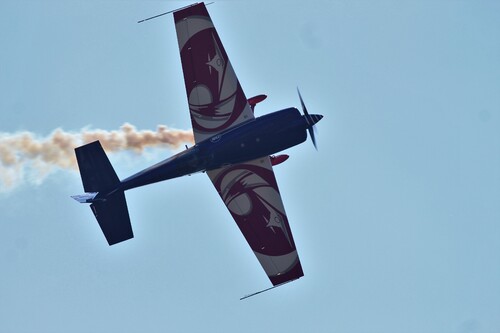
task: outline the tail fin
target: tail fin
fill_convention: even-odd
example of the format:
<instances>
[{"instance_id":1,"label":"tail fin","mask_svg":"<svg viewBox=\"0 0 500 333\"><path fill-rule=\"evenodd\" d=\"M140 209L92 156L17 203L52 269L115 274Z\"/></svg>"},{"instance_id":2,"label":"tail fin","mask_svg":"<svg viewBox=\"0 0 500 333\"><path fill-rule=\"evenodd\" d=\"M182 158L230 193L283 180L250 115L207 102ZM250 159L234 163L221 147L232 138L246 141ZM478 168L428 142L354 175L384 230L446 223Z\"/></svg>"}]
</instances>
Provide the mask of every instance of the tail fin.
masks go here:
<instances>
[{"instance_id":1,"label":"tail fin","mask_svg":"<svg viewBox=\"0 0 500 333\"><path fill-rule=\"evenodd\" d=\"M133 233L127 206L124 191L116 192L105 200L107 201L98 201L91 204L90 206L104 234L109 245L113 245L120 242L133 238Z\"/></svg>"},{"instance_id":2,"label":"tail fin","mask_svg":"<svg viewBox=\"0 0 500 333\"><path fill-rule=\"evenodd\" d=\"M120 185L120 181L106 155L99 141L96 141L75 149L76 156L84 188L86 194L73 196L74 199L82 203L86 202L91 204L90 206L110 246L111 245L133 238L133 233L127 206L125 196L123 191L113 191Z\"/></svg>"},{"instance_id":3,"label":"tail fin","mask_svg":"<svg viewBox=\"0 0 500 333\"><path fill-rule=\"evenodd\" d=\"M106 155L99 141L95 141L75 149L75 152L85 192L101 192L110 191L120 184L120 181Z\"/></svg>"}]
</instances>

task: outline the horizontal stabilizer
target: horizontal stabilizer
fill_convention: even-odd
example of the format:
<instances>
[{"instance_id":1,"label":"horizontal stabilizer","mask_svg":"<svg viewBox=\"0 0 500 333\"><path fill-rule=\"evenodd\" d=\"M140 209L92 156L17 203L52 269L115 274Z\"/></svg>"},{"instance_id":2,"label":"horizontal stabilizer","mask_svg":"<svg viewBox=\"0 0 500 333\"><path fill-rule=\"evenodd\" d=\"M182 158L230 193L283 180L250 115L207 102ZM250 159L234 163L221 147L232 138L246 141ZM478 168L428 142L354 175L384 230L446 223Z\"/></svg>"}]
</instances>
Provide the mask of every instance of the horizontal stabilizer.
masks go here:
<instances>
[{"instance_id":1,"label":"horizontal stabilizer","mask_svg":"<svg viewBox=\"0 0 500 333\"><path fill-rule=\"evenodd\" d=\"M118 192L106 198L106 201L101 201L93 202L90 206L109 245L112 245L132 238L134 238L124 192Z\"/></svg>"},{"instance_id":2,"label":"horizontal stabilizer","mask_svg":"<svg viewBox=\"0 0 500 333\"><path fill-rule=\"evenodd\" d=\"M75 152L85 192L102 192L112 189L118 185L120 181L104 151L99 141L96 141L82 146L75 149Z\"/></svg>"},{"instance_id":3,"label":"horizontal stabilizer","mask_svg":"<svg viewBox=\"0 0 500 333\"><path fill-rule=\"evenodd\" d=\"M118 189L121 183L98 140L75 149L76 156L85 192L85 194L72 196L72 198L81 203L91 203L90 206L109 245L112 245L133 238L133 234L124 192Z\"/></svg>"}]
</instances>

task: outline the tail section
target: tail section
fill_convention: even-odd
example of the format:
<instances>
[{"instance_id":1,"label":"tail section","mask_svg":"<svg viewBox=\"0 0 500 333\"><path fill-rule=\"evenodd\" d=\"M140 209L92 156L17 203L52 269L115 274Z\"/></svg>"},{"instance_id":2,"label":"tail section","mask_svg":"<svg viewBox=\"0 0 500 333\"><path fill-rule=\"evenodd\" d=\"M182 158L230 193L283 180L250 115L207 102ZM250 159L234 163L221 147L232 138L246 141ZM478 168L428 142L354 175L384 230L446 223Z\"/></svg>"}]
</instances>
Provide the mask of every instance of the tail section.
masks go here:
<instances>
[{"instance_id":1,"label":"tail section","mask_svg":"<svg viewBox=\"0 0 500 333\"><path fill-rule=\"evenodd\" d=\"M110 191L120 184L120 181L106 155L99 141L95 141L75 149L75 152L85 192L101 192Z\"/></svg>"},{"instance_id":2,"label":"tail section","mask_svg":"<svg viewBox=\"0 0 500 333\"><path fill-rule=\"evenodd\" d=\"M79 195L75 195L71 196L73 199L81 203L91 203L94 201L96 197L99 193L97 192L89 192L91 193L86 193Z\"/></svg>"},{"instance_id":3,"label":"tail section","mask_svg":"<svg viewBox=\"0 0 500 333\"><path fill-rule=\"evenodd\" d=\"M104 234L109 245L111 245L133 238L133 233L127 206L124 192L120 191L107 198L106 201L99 201L93 202L90 206L101 228L101 229Z\"/></svg>"},{"instance_id":4,"label":"tail section","mask_svg":"<svg viewBox=\"0 0 500 333\"><path fill-rule=\"evenodd\" d=\"M110 246L111 245L133 238L133 234L124 192L120 190L116 191L120 184L120 181L106 155L99 141L96 141L75 149L76 156L85 192L86 194L71 196L76 200L82 203L91 203L90 207L100 226Z\"/></svg>"}]
</instances>

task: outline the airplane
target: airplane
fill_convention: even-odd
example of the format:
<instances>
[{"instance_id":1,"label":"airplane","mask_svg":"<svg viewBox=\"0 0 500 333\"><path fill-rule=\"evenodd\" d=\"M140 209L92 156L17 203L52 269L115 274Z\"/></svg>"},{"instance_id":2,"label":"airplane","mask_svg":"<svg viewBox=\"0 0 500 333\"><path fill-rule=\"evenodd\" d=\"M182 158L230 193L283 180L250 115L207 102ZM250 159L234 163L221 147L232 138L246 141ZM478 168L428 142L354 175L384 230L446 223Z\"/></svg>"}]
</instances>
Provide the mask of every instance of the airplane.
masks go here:
<instances>
[{"instance_id":1,"label":"airplane","mask_svg":"<svg viewBox=\"0 0 500 333\"><path fill-rule=\"evenodd\" d=\"M284 162L289 156L274 154L306 141L308 131L315 147L316 143L313 126L324 116L309 114L297 87L303 115L295 106L257 117L254 114L255 105L266 99L264 94L247 99L243 91L204 3L196 3L173 12L194 137L195 145L173 156L122 180L118 178L99 141L80 146L75 151L85 193L71 197L79 202L88 203L109 245L113 245L134 237L124 192L142 186L200 172L207 174L271 282L274 287L296 280L304 275L292 234L273 170L273 166Z\"/></svg>"}]
</instances>

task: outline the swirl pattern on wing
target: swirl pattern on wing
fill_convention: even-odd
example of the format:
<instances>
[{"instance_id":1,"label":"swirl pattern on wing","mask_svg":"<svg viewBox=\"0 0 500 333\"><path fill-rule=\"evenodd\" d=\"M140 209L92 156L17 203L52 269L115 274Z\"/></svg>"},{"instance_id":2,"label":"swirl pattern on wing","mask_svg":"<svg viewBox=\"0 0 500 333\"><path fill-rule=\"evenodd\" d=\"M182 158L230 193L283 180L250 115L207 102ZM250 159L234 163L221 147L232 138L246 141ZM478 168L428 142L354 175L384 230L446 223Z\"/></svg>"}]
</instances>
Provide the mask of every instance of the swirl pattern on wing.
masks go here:
<instances>
[{"instance_id":1,"label":"swirl pattern on wing","mask_svg":"<svg viewBox=\"0 0 500 333\"><path fill-rule=\"evenodd\" d=\"M289 228L287 217L282 202L273 171L255 164L245 163L221 169L215 179L211 177L222 199L245 236L253 250L268 255L282 255L296 249ZM208 174L212 176L213 172Z\"/></svg>"},{"instance_id":2,"label":"swirl pattern on wing","mask_svg":"<svg viewBox=\"0 0 500 333\"><path fill-rule=\"evenodd\" d=\"M222 131L247 120L253 119L253 114L222 44L210 18L204 6L194 6L174 14L183 70L184 77L195 141L200 142Z\"/></svg>"}]
</instances>

